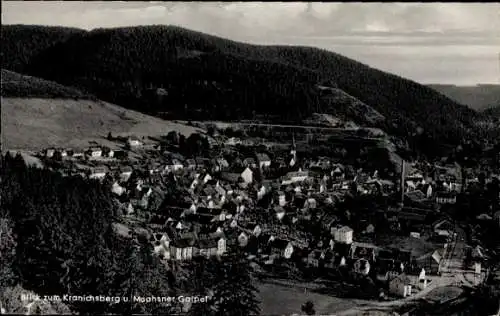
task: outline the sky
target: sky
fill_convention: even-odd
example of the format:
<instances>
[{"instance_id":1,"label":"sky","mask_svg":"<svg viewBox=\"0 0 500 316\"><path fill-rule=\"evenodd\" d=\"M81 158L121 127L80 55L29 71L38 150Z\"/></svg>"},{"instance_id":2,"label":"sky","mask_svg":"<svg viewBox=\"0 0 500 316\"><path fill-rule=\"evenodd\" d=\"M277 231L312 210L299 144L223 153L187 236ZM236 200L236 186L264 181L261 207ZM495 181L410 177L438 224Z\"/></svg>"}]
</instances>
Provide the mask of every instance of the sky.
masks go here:
<instances>
[{"instance_id":1,"label":"sky","mask_svg":"<svg viewBox=\"0 0 500 316\"><path fill-rule=\"evenodd\" d=\"M425 84L432 83L467 85L482 83L500 83L500 3L352 3L290 2L110 2L45 1L2 1L2 24L27 24L68 26L87 29L156 24L176 25L235 40L258 44L276 44L313 46L336 52L369 65Z\"/></svg>"}]
</instances>

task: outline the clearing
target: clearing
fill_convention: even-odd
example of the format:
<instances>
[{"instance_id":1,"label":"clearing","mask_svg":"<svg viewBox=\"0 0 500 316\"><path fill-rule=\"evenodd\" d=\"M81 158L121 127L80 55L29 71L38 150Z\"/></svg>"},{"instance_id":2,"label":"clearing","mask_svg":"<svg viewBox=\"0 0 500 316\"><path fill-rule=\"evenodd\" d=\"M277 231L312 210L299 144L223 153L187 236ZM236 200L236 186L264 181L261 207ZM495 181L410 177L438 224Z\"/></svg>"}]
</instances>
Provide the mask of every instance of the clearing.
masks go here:
<instances>
[{"instance_id":1,"label":"clearing","mask_svg":"<svg viewBox=\"0 0 500 316\"><path fill-rule=\"evenodd\" d=\"M313 302L317 314L333 314L353 308L357 303L353 300L339 298L332 296L315 293L311 291L306 291L302 288L296 287L291 287L268 283L259 283L255 284L260 292L259 295L261 299L261 315L283 315L302 314L301 309L302 304L309 300Z\"/></svg>"},{"instance_id":2,"label":"clearing","mask_svg":"<svg viewBox=\"0 0 500 316\"><path fill-rule=\"evenodd\" d=\"M186 125L163 120L101 101L64 99L12 98L2 97L1 134L2 150L39 150L49 147L64 147L83 148L88 147L90 141L96 141L101 144L114 147L116 143L108 142L105 138L109 132L115 135L155 136L164 135L171 131L177 131L187 136L200 130Z\"/></svg>"}]
</instances>

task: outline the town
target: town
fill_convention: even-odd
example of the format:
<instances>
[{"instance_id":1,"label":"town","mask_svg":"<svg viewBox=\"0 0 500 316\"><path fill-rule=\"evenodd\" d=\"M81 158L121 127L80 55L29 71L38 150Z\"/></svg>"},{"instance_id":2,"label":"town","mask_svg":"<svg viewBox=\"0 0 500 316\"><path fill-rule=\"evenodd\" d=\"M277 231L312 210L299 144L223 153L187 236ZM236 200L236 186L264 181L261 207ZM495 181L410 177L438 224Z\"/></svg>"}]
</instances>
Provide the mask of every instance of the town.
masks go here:
<instances>
[{"instance_id":1,"label":"town","mask_svg":"<svg viewBox=\"0 0 500 316\"><path fill-rule=\"evenodd\" d=\"M107 183L120 208L120 220L113 225L117 233L125 237L147 239L155 253L168 268L176 262L223 256L231 249L238 248L248 256L260 281L284 283L326 292L330 295L370 300L381 306L399 306L413 299L428 297L432 290L449 286L477 286L487 278L492 264L490 251L481 246L480 235L487 228L500 227L499 191L485 201L485 209L474 215L475 221L465 224L456 220L456 214L471 192L487 191L489 187L498 189L498 174L463 169L455 163L400 160L395 168L374 169L387 164L370 160L379 159L364 137L348 136L354 139L358 147L350 145L348 141L334 143L334 148L317 156L310 151L311 135L292 128L270 131L267 138L252 136L260 129L200 124L208 131L186 137L175 132L159 137L138 138L133 135L115 136L108 134L105 141L114 144L114 149L95 142L82 150L50 148L35 154L43 164L65 175L79 175ZM349 154L360 158L359 150L366 152L367 162L349 159ZM316 148L322 143L320 137L312 137ZM323 142L333 143L330 135ZM376 143L385 142L382 136Z\"/></svg>"}]
</instances>

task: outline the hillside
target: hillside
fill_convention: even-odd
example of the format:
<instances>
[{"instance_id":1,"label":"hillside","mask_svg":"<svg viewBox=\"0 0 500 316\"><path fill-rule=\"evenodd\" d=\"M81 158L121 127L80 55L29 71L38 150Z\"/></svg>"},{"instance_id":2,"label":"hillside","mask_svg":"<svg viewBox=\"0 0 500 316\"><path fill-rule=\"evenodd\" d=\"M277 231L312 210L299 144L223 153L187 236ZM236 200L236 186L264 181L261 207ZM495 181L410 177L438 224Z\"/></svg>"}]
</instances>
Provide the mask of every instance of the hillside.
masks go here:
<instances>
[{"instance_id":1,"label":"hillside","mask_svg":"<svg viewBox=\"0 0 500 316\"><path fill-rule=\"evenodd\" d=\"M474 86L459 86L451 85L436 84L428 86L453 100L461 104L466 105L473 109L480 111L500 103L500 85L490 84L482 84Z\"/></svg>"},{"instance_id":2,"label":"hillside","mask_svg":"<svg viewBox=\"0 0 500 316\"><path fill-rule=\"evenodd\" d=\"M2 68L17 72L24 72L24 68L31 59L39 53L56 44L65 41L74 35L86 31L74 28L41 26L31 25L10 25L6 26L2 25L1 34L2 49L0 54L2 62Z\"/></svg>"},{"instance_id":3,"label":"hillside","mask_svg":"<svg viewBox=\"0 0 500 316\"><path fill-rule=\"evenodd\" d=\"M34 77L20 74L3 69L1 71L1 96L5 97L36 98L60 98L83 99L93 99L90 95L84 93L77 89L66 87L57 83Z\"/></svg>"},{"instance_id":4,"label":"hillside","mask_svg":"<svg viewBox=\"0 0 500 316\"><path fill-rule=\"evenodd\" d=\"M500 119L500 105L492 107L491 107L484 110L483 113Z\"/></svg>"},{"instance_id":5,"label":"hillside","mask_svg":"<svg viewBox=\"0 0 500 316\"><path fill-rule=\"evenodd\" d=\"M174 117L196 119L231 119L252 118L257 114L271 115L285 121L300 121L314 113L324 113L352 119L357 123L380 127L394 135L405 136L413 135L418 127L422 127L428 138L437 142L458 143L464 135L470 135L476 121L481 115L429 88L412 81L380 71L335 53L314 48L285 46L260 46L240 43L177 27L165 26L150 26L94 30L86 33L78 33L64 42L54 45L34 57L25 72L67 85L81 88L94 94L104 100L146 113L157 115L161 112ZM364 107L384 120L376 120L352 117ZM331 88L328 95L319 86Z\"/></svg>"},{"instance_id":6,"label":"hillside","mask_svg":"<svg viewBox=\"0 0 500 316\"><path fill-rule=\"evenodd\" d=\"M90 141L96 141L114 148L115 143L109 142L105 138L110 131L115 135L124 134L133 134L139 136L146 136L165 135L170 131L175 130L188 136L197 129L181 124L166 121L134 111L124 109L118 106L100 101L64 99L10 98L2 97L1 134L2 150L16 149L37 150L52 146L57 147L71 147L80 148L87 147Z\"/></svg>"}]
</instances>

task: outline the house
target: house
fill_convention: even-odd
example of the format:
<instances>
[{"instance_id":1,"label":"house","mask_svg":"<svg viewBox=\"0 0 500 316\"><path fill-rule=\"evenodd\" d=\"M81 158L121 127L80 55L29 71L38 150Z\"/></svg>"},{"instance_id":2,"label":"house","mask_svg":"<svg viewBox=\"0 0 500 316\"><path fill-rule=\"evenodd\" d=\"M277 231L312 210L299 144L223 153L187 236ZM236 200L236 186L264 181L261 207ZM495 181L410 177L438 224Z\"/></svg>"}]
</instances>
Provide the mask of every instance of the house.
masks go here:
<instances>
[{"instance_id":1,"label":"house","mask_svg":"<svg viewBox=\"0 0 500 316\"><path fill-rule=\"evenodd\" d=\"M353 242L351 246L351 258L355 260L361 259L365 259L373 262L376 261L377 256L377 252L381 249L380 248L372 244L367 243Z\"/></svg>"},{"instance_id":2,"label":"house","mask_svg":"<svg viewBox=\"0 0 500 316\"><path fill-rule=\"evenodd\" d=\"M324 253L320 250L312 250L307 257L308 258L304 258L308 266L316 267L317 269L320 265L320 261L324 258Z\"/></svg>"},{"instance_id":3,"label":"house","mask_svg":"<svg viewBox=\"0 0 500 316\"><path fill-rule=\"evenodd\" d=\"M425 269L425 270L428 274L432 274L435 275L439 273L440 265L442 258L442 250L436 250L427 253L415 259L415 265L419 268Z\"/></svg>"},{"instance_id":4,"label":"house","mask_svg":"<svg viewBox=\"0 0 500 316\"><path fill-rule=\"evenodd\" d=\"M247 226L246 229L253 235L257 237L262 233L262 229L261 229L260 225L254 223Z\"/></svg>"},{"instance_id":5,"label":"house","mask_svg":"<svg viewBox=\"0 0 500 316\"><path fill-rule=\"evenodd\" d=\"M241 232L237 237L238 243L240 247L246 247L248 243L249 239L249 237L245 232Z\"/></svg>"},{"instance_id":6,"label":"house","mask_svg":"<svg viewBox=\"0 0 500 316\"><path fill-rule=\"evenodd\" d=\"M352 244L353 240L353 229L347 226L343 226L339 227L338 226L336 227L332 227L331 229L331 233L334 237L334 241L337 242L347 244Z\"/></svg>"},{"instance_id":7,"label":"house","mask_svg":"<svg viewBox=\"0 0 500 316\"><path fill-rule=\"evenodd\" d=\"M223 157L220 157L216 158L215 162L217 166L219 171L223 171L229 168L230 166L227 160Z\"/></svg>"},{"instance_id":8,"label":"house","mask_svg":"<svg viewBox=\"0 0 500 316\"><path fill-rule=\"evenodd\" d=\"M52 148L49 148L45 150L45 157L50 158L51 158L55 155L56 149Z\"/></svg>"},{"instance_id":9,"label":"house","mask_svg":"<svg viewBox=\"0 0 500 316\"><path fill-rule=\"evenodd\" d=\"M287 202L286 200L286 196L285 192L282 191L278 191L277 194L278 194L278 198L279 206L283 207L284 206L285 206Z\"/></svg>"},{"instance_id":10,"label":"house","mask_svg":"<svg viewBox=\"0 0 500 316\"><path fill-rule=\"evenodd\" d=\"M114 157L114 150L108 147L102 147L102 156L112 158Z\"/></svg>"},{"instance_id":11,"label":"house","mask_svg":"<svg viewBox=\"0 0 500 316\"><path fill-rule=\"evenodd\" d=\"M197 170L202 170L210 166L210 160L207 158L200 157L196 157L195 159L196 167Z\"/></svg>"},{"instance_id":12,"label":"house","mask_svg":"<svg viewBox=\"0 0 500 316\"><path fill-rule=\"evenodd\" d=\"M153 233L150 238L150 242L152 243L153 247L153 252L158 255L164 259L169 260L170 258L170 244L171 240L167 233Z\"/></svg>"},{"instance_id":13,"label":"house","mask_svg":"<svg viewBox=\"0 0 500 316\"><path fill-rule=\"evenodd\" d=\"M312 198L307 198L305 202L304 203L303 208L306 209L316 209L318 204L317 203L316 199Z\"/></svg>"},{"instance_id":14,"label":"house","mask_svg":"<svg viewBox=\"0 0 500 316\"><path fill-rule=\"evenodd\" d=\"M433 224L433 230L436 235L440 236L444 236L448 237L453 235L455 228L455 226L448 220L442 220Z\"/></svg>"},{"instance_id":15,"label":"house","mask_svg":"<svg viewBox=\"0 0 500 316\"><path fill-rule=\"evenodd\" d=\"M246 167L247 168L242 168L239 170L235 172L224 172L221 174L221 178L225 180L230 182L237 183L240 179L244 182L242 183L248 184L253 182L253 172L250 168Z\"/></svg>"},{"instance_id":16,"label":"house","mask_svg":"<svg viewBox=\"0 0 500 316\"><path fill-rule=\"evenodd\" d=\"M266 153L259 153L256 155L259 163L259 167L262 168L260 169L270 167L272 161Z\"/></svg>"},{"instance_id":17,"label":"house","mask_svg":"<svg viewBox=\"0 0 500 316\"><path fill-rule=\"evenodd\" d=\"M227 250L226 245L226 240L223 236L219 238L200 239L197 246L199 256L208 258L216 256L220 256L224 254Z\"/></svg>"},{"instance_id":18,"label":"house","mask_svg":"<svg viewBox=\"0 0 500 316\"><path fill-rule=\"evenodd\" d=\"M138 138L134 136L131 136L127 139L127 143L128 147L137 147L142 145L142 143Z\"/></svg>"},{"instance_id":19,"label":"house","mask_svg":"<svg viewBox=\"0 0 500 316\"><path fill-rule=\"evenodd\" d=\"M241 140L240 139L235 137L232 137L227 140L226 140L225 144L231 146L235 146L241 144Z\"/></svg>"},{"instance_id":20,"label":"house","mask_svg":"<svg viewBox=\"0 0 500 316\"><path fill-rule=\"evenodd\" d=\"M194 170L196 167L196 161L193 159L187 159L184 164L185 168L190 170Z\"/></svg>"},{"instance_id":21,"label":"house","mask_svg":"<svg viewBox=\"0 0 500 316\"><path fill-rule=\"evenodd\" d=\"M125 182L129 179L131 175L133 170L132 169L130 166L124 166L119 169L120 175L120 181Z\"/></svg>"},{"instance_id":22,"label":"house","mask_svg":"<svg viewBox=\"0 0 500 316\"><path fill-rule=\"evenodd\" d=\"M286 174L285 179L283 182L283 184L288 184L302 182L309 178L309 173L308 171L304 171L300 170L295 172L290 172Z\"/></svg>"},{"instance_id":23,"label":"house","mask_svg":"<svg viewBox=\"0 0 500 316\"><path fill-rule=\"evenodd\" d=\"M96 179L100 180L104 179L107 173L107 168L105 167L93 167L95 168L90 168L89 173L89 178L92 179Z\"/></svg>"},{"instance_id":24,"label":"house","mask_svg":"<svg viewBox=\"0 0 500 316\"><path fill-rule=\"evenodd\" d=\"M112 185L112 187L111 191L115 194L119 196L121 196L124 192L125 194L126 189L121 186L116 182Z\"/></svg>"},{"instance_id":25,"label":"house","mask_svg":"<svg viewBox=\"0 0 500 316\"><path fill-rule=\"evenodd\" d=\"M176 172L184 168L184 166L179 160L175 159L167 159L164 169L164 172Z\"/></svg>"},{"instance_id":26,"label":"house","mask_svg":"<svg viewBox=\"0 0 500 316\"><path fill-rule=\"evenodd\" d=\"M243 166L245 167L256 168L257 166L257 164L254 158L248 157L243 160Z\"/></svg>"},{"instance_id":27,"label":"house","mask_svg":"<svg viewBox=\"0 0 500 316\"><path fill-rule=\"evenodd\" d=\"M395 278L389 281L389 293L396 296L401 297L406 297L411 296L412 292L412 290L411 279L405 274L400 274Z\"/></svg>"},{"instance_id":28,"label":"house","mask_svg":"<svg viewBox=\"0 0 500 316\"><path fill-rule=\"evenodd\" d=\"M55 155L56 155L62 159L68 156L68 154L67 150L63 148L60 148L56 150Z\"/></svg>"},{"instance_id":29,"label":"house","mask_svg":"<svg viewBox=\"0 0 500 316\"><path fill-rule=\"evenodd\" d=\"M274 238L270 243L271 251L272 254L278 257L284 258L286 259L290 259L294 251L294 248L291 242L287 240Z\"/></svg>"},{"instance_id":30,"label":"house","mask_svg":"<svg viewBox=\"0 0 500 316\"><path fill-rule=\"evenodd\" d=\"M195 240L192 238L185 238L183 239L179 239L175 240L170 243L170 253L171 259L176 260L190 260L193 258L193 254L195 250L194 243L195 245Z\"/></svg>"},{"instance_id":31,"label":"house","mask_svg":"<svg viewBox=\"0 0 500 316\"><path fill-rule=\"evenodd\" d=\"M97 158L102 156L102 149L99 147L92 147L87 151L87 155L92 158Z\"/></svg>"}]
</instances>

